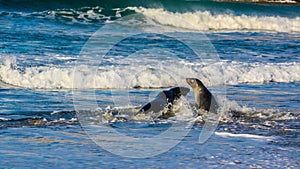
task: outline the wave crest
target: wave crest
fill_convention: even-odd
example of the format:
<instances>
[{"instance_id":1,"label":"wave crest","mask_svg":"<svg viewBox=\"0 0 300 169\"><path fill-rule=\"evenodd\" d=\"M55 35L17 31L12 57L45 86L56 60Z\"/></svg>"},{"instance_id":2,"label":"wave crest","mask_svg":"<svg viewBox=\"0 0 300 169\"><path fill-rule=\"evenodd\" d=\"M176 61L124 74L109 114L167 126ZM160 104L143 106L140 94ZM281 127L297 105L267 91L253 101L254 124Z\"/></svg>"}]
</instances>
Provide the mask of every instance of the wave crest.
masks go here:
<instances>
[{"instance_id":1,"label":"wave crest","mask_svg":"<svg viewBox=\"0 0 300 169\"><path fill-rule=\"evenodd\" d=\"M183 29L199 31L259 31L266 32L264 31L279 32L300 32L300 17L292 18L283 17L277 16L252 16L242 15L238 16L230 14L212 14L211 12L205 11L189 12L181 13L175 12L177 13L167 11L163 9L141 8L133 7L129 9L131 9L137 12L142 14L152 22L156 23L160 25L169 26Z\"/></svg>"}]
</instances>

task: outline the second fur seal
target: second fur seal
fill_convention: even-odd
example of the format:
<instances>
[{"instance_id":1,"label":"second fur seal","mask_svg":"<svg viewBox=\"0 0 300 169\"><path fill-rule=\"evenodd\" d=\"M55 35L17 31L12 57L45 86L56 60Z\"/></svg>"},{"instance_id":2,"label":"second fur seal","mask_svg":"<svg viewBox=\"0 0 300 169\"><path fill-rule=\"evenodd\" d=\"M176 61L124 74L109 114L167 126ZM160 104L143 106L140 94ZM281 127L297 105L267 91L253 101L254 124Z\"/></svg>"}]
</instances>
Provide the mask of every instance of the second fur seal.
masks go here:
<instances>
[{"instance_id":1,"label":"second fur seal","mask_svg":"<svg viewBox=\"0 0 300 169\"><path fill-rule=\"evenodd\" d=\"M199 79L193 78L186 78L186 82L192 87L194 93L195 101L195 105L197 109L203 109L207 111L211 111L216 112L218 108L218 105L214 97L211 93L204 85Z\"/></svg>"},{"instance_id":2,"label":"second fur seal","mask_svg":"<svg viewBox=\"0 0 300 169\"><path fill-rule=\"evenodd\" d=\"M152 113L158 114L156 113L164 113L158 118L167 118L175 115L171 112L170 111L172 107L181 96L185 96L189 93L190 89L185 87L174 87L168 90L164 90L157 95L154 100L144 105L136 114L136 115L141 113L145 114ZM168 111L164 112L162 111L166 109Z\"/></svg>"}]
</instances>

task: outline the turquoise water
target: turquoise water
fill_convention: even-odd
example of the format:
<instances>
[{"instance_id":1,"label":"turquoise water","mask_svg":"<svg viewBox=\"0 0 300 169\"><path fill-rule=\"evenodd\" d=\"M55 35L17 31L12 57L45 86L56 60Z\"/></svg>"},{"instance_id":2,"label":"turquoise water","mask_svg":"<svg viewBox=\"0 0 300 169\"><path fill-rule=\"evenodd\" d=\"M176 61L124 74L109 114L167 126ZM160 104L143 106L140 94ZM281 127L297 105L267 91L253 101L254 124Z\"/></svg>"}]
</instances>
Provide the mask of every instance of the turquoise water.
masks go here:
<instances>
[{"instance_id":1,"label":"turquoise water","mask_svg":"<svg viewBox=\"0 0 300 169\"><path fill-rule=\"evenodd\" d=\"M82 2L58 1L0 1L0 101L0 162L4 168L119 168L127 167L138 168L299 168L300 164L299 147L300 79L299 34L300 30L299 5L233 3L205 1L118 1L110 2L94 0ZM154 99L159 92L173 86L187 86L184 77L195 77L200 79L217 98L222 108L217 128L212 131L212 136L203 144L199 144L199 135L207 127L202 119L188 114L193 112L189 106L195 102L191 91L183 101L183 107L177 115L168 119L159 119L154 116L148 117L134 117L133 115L144 104ZM111 135L111 131L116 131L124 135ZM155 138L159 140L147 142L147 138ZM115 116L103 118L103 113Z\"/></svg>"}]
</instances>

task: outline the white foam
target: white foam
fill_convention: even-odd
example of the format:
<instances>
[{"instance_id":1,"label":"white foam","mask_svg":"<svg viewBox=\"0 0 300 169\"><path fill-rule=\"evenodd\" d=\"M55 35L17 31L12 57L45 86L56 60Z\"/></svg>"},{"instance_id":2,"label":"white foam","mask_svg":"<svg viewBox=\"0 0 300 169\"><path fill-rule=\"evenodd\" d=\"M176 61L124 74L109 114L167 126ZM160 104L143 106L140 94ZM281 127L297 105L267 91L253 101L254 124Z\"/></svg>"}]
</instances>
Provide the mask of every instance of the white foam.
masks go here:
<instances>
[{"instance_id":1,"label":"white foam","mask_svg":"<svg viewBox=\"0 0 300 169\"><path fill-rule=\"evenodd\" d=\"M33 88L56 89L61 88L70 89L74 87L90 89L99 88L132 88L138 86L144 88L155 88L175 86L186 86L185 77L195 77L200 79L208 86L230 84L232 85L244 83L288 82L300 82L300 63L295 62L291 63L255 63L233 62L217 61L214 63L205 62L192 64L173 61L165 61L163 66L147 64L140 64L132 63L134 65L104 66L100 69L97 67L91 67L83 65L77 67L75 72L73 67L67 67L63 68L43 66L37 67L28 67L21 71L17 68L14 58L7 58L0 67L0 78L4 83L27 88ZM75 76L75 79L75 84L73 84Z\"/></svg>"},{"instance_id":2,"label":"white foam","mask_svg":"<svg viewBox=\"0 0 300 169\"><path fill-rule=\"evenodd\" d=\"M120 18L123 11L127 9L116 8L112 10L115 12L115 15L109 16L105 16L107 15L103 14L103 8L102 8L98 6L95 7L85 7L74 10L75 9L59 9L50 11L40 12L34 13L37 15L45 15L53 19L59 19L61 18L70 20L73 23L83 23L88 24L91 22L96 21L100 22L104 20L108 21L112 19L110 18L113 17Z\"/></svg>"},{"instance_id":3,"label":"white foam","mask_svg":"<svg viewBox=\"0 0 300 169\"><path fill-rule=\"evenodd\" d=\"M299 119L300 116L299 113L295 113L288 111L284 111L278 108L258 109L255 107L249 107L245 105L239 105L237 101L233 100L229 100L224 96L217 96L217 100L221 109L222 114L220 120L221 121L225 123L229 123L239 121L239 123L247 123L250 122L251 124L253 119L259 119L264 120L264 126L274 126L278 124L274 121L290 120L294 120ZM257 123L257 125L262 125L258 123Z\"/></svg>"},{"instance_id":4,"label":"white foam","mask_svg":"<svg viewBox=\"0 0 300 169\"><path fill-rule=\"evenodd\" d=\"M56 18L57 16L68 19L72 20L72 22L78 22L77 19L83 20L83 22L87 22L91 20L99 20L105 16L101 14L102 9L98 7L93 7L95 8L83 8L80 10L58 10L43 12L45 13L49 16L53 18Z\"/></svg>"},{"instance_id":5,"label":"white foam","mask_svg":"<svg viewBox=\"0 0 300 169\"><path fill-rule=\"evenodd\" d=\"M252 83L259 83L272 82L270 81L277 82L299 82L300 80L300 64L295 62L291 63L246 63L236 62L233 62L224 64L223 65L225 72L221 75L225 76L225 78L228 84Z\"/></svg>"},{"instance_id":6,"label":"white foam","mask_svg":"<svg viewBox=\"0 0 300 169\"><path fill-rule=\"evenodd\" d=\"M11 119L0 117L0 121L9 121Z\"/></svg>"},{"instance_id":7,"label":"white foam","mask_svg":"<svg viewBox=\"0 0 300 169\"><path fill-rule=\"evenodd\" d=\"M214 134L221 137L238 137L245 138L260 139L275 139L272 137L258 135L248 134L236 134L225 132L215 132Z\"/></svg>"},{"instance_id":8,"label":"white foam","mask_svg":"<svg viewBox=\"0 0 300 169\"><path fill-rule=\"evenodd\" d=\"M254 16L242 15L238 16L231 14L213 14L207 11L202 11L181 13L165 11L164 9L139 8L135 7L131 7L130 9L142 14L147 18L153 23L157 23L161 25L191 30L200 31L264 31L287 32L300 32L300 17L293 18L289 18L277 16Z\"/></svg>"}]
</instances>

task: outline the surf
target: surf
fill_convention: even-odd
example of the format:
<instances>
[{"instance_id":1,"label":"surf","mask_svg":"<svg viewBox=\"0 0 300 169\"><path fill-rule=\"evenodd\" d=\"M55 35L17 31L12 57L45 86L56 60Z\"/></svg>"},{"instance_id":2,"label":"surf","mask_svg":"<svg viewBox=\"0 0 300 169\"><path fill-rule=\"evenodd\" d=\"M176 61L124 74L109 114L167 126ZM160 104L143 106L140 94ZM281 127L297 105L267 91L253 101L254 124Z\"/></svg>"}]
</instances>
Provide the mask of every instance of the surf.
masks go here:
<instances>
[{"instance_id":1,"label":"surf","mask_svg":"<svg viewBox=\"0 0 300 169\"><path fill-rule=\"evenodd\" d=\"M289 18L285 17L278 16L250 15L244 14L240 15L228 14L213 14L212 12L208 11L182 12L184 13L175 12L171 12L164 9L159 9L139 8L135 7L130 9L134 10L138 13L140 13L147 18L149 22L155 23L161 25L175 27L182 30L205 31L219 31L223 32L238 31L268 32L288 32L295 33L300 32L300 17Z\"/></svg>"},{"instance_id":2,"label":"surf","mask_svg":"<svg viewBox=\"0 0 300 169\"><path fill-rule=\"evenodd\" d=\"M111 69L111 66L102 66L100 70L94 66L81 65L77 67L76 76L81 77L82 80L76 84L77 88L82 89L112 89L157 88L165 88L178 85L182 86L186 85L182 77L188 75L197 77L201 79L209 86L216 86L225 84L229 85L246 84L263 84L273 82L287 83L294 82L300 82L300 77L298 72L300 72L300 65L298 62L284 63L261 63L257 62L251 63L232 61L233 62L224 61L220 61L213 63L206 62L200 63L177 63L171 60L169 64L165 63L168 67L157 69L151 66L146 67L142 65L140 66L121 65ZM3 87L19 87L35 89L73 89L74 67L56 67L46 66L26 67L22 72L10 57L0 64L0 85ZM176 69L180 73L171 75L166 73ZM124 79L118 83L112 83L119 78ZM136 75L137 70L140 72ZM221 79L217 77L225 77ZM143 60L147 63L149 61Z\"/></svg>"}]
</instances>

